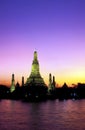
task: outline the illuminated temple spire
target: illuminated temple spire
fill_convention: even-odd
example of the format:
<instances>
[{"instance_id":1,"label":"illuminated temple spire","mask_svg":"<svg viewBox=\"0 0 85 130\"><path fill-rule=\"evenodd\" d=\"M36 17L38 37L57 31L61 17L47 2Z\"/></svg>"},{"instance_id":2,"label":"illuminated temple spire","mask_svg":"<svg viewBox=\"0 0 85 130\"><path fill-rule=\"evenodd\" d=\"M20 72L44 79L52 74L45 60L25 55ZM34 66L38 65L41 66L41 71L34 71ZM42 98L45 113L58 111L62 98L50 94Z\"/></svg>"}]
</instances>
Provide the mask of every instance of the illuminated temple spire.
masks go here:
<instances>
[{"instance_id":1,"label":"illuminated temple spire","mask_svg":"<svg viewBox=\"0 0 85 130\"><path fill-rule=\"evenodd\" d=\"M32 83L34 83L36 85L41 85L45 86L44 80L43 79L40 74L39 69L39 64L37 56L37 52L35 50L34 52L34 56L32 64L31 73L29 77L28 79L27 77L26 85L28 85Z\"/></svg>"},{"instance_id":2,"label":"illuminated temple spire","mask_svg":"<svg viewBox=\"0 0 85 130\"><path fill-rule=\"evenodd\" d=\"M12 74L12 78L11 83L10 92L16 91L15 90L15 83L14 74Z\"/></svg>"},{"instance_id":3,"label":"illuminated temple spire","mask_svg":"<svg viewBox=\"0 0 85 130\"><path fill-rule=\"evenodd\" d=\"M32 65L31 75L36 76L36 75L40 75L39 72L39 65L37 57L37 52L35 50L34 55L34 57Z\"/></svg>"},{"instance_id":4,"label":"illuminated temple spire","mask_svg":"<svg viewBox=\"0 0 85 130\"><path fill-rule=\"evenodd\" d=\"M50 93L50 92L55 90L55 83L56 85L55 81L55 77L53 75L53 79L52 81L52 76L50 72L49 77L49 82L48 93Z\"/></svg>"}]
</instances>

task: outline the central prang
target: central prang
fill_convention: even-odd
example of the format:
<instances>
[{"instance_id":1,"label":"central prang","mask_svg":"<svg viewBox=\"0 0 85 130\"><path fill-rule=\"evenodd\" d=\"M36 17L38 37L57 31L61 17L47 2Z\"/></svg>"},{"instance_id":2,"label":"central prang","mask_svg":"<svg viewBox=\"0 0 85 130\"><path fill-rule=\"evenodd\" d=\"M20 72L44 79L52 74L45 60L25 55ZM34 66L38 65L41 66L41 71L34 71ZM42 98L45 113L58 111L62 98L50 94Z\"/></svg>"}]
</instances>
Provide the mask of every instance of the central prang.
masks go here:
<instances>
[{"instance_id":1,"label":"central prang","mask_svg":"<svg viewBox=\"0 0 85 130\"><path fill-rule=\"evenodd\" d=\"M27 77L26 86L29 86L29 84L33 83L33 84L42 86L46 86L43 79L40 74L39 69L39 64L37 56L37 52L35 50L34 52L34 56L32 64L31 73L29 77L28 79Z\"/></svg>"}]
</instances>

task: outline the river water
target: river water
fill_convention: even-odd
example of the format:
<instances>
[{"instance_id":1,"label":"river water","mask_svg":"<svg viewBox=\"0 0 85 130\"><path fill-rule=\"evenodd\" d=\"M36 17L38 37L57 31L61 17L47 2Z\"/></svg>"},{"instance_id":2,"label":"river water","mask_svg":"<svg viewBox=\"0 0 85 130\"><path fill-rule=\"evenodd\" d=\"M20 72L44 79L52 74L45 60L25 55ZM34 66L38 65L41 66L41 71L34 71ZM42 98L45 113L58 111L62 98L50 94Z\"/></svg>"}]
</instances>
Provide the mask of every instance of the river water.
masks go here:
<instances>
[{"instance_id":1,"label":"river water","mask_svg":"<svg viewBox=\"0 0 85 130\"><path fill-rule=\"evenodd\" d=\"M9 100L1 100L0 103L0 130L85 130L85 100L72 100L58 101L60 100L49 101L37 103L28 103L19 101Z\"/></svg>"}]
</instances>

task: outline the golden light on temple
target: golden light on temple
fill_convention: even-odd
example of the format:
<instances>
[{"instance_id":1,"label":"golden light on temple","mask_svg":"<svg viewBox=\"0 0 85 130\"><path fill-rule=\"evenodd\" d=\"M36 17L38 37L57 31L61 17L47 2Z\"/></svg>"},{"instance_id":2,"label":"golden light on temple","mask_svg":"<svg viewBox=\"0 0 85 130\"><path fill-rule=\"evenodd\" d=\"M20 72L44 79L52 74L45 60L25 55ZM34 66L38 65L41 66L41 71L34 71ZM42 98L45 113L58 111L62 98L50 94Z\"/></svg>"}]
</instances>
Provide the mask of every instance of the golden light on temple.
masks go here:
<instances>
[{"instance_id":1,"label":"golden light on temple","mask_svg":"<svg viewBox=\"0 0 85 130\"><path fill-rule=\"evenodd\" d=\"M31 83L35 83L35 85L39 85L46 86L44 81L40 74L39 69L39 64L37 56L37 52L35 50L34 55L34 56L32 64L31 73L29 77L28 77L26 82L26 86Z\"/></svg>"}]
</instances>

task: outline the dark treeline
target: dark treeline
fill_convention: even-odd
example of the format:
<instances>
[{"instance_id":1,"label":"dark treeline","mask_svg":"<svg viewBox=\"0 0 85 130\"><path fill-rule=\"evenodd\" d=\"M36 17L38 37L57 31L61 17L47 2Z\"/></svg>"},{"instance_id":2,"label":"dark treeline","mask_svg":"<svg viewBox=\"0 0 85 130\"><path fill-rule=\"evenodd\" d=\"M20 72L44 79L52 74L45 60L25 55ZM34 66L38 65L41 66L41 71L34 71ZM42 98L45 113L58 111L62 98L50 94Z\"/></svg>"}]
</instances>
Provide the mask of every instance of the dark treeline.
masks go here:
<instances>
[{"instance_id":1,"label":"dark treeline","mask_svg":"<svg viewBox=\"0 0 85 130\"><path fill-rule=\"evenodd\" d=\"M20 86L17 82L16 87L15 92L14 90L11 94L10 89L9 87L8 89L8 87L4 85L0 85L0 99L12 99L17 100L30 101L28 102L33 101L42 101L56 99L62 100L67 99L81 99L85 98L85 84L78 83L76 86L77 87L68 87L66 84L66 83L60 88L55 88L55 89L50 91L49 93L48 90L47 86L36 86L33 84L28 85L30 86Z\"/></svg>"}]
</instances>

